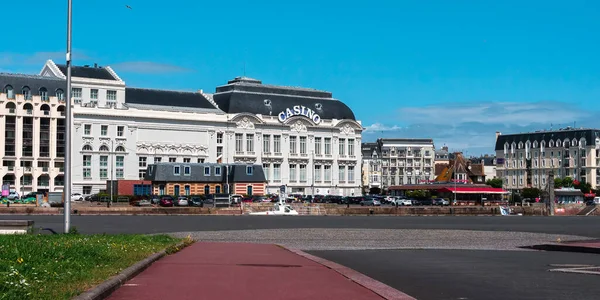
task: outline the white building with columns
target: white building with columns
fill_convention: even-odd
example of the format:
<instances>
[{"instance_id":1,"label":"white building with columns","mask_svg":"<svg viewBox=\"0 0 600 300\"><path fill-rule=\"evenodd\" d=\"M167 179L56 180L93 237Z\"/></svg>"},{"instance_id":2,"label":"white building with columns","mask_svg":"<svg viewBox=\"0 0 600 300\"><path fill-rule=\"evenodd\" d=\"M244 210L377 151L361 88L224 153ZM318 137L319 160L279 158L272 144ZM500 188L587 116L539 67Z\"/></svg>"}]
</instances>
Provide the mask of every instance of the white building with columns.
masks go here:
<instances>
[{"instance_id":1,"label":"white building with columns","mask_svg":"<svg viewBox=\"0 0 600 300\"><path fill-rule=\"evenodd\" d=\"M360 193L361 134L363 129L350 108L327 92L314 89L267 85L257 80L243 77L234 79L216 89L215 93L171 91L126 87L125 83L111 68L94 65L73 67L73 146L73 191L88 195L106 188L106 181L113 179L140 180L144 178L147 165L156 162L211 162L261 164L268 178L267 193L276 193L283 184L289 193L351 195ZM5 165L0 171L5 182L17 190L25 186L25 191L46 190L53 191L62 190L61 164L65 160L58 155L60 139L51 138L49 158L41 157L34 151L29 159L22 159L18 150L11 156L4 155ZM11 114L7 103L14 103L16 107L23 107L18 91L35 80L58 84L63 88L53 86L49 97L50 113L50 137L60 128L61 119L64 124L64 104L61 111L60 92L64 91L66 68L48 60L39 75L22 75L19 80L11 80L16 74L0 76L0 87L5 87L0 94L1 117L5 118ZM39 172L35 167L23 186L17 180L25 175L9 165L20 166L22 160L33 166L42 162ZM51 181L48 185L41 186L33 179L47 174ZM34 96L32 105L39 102L33 111L35 117L43 103ZM27 109L15 109L16 119L26 116ZM6 87L11 85L16 99L8 99ZM17 132L15 141L16 149L23 140ZM17 122L13 127L18 131L24 126ZM37 136L35 128L32 136Z\"/></svg>"}]
</instances>

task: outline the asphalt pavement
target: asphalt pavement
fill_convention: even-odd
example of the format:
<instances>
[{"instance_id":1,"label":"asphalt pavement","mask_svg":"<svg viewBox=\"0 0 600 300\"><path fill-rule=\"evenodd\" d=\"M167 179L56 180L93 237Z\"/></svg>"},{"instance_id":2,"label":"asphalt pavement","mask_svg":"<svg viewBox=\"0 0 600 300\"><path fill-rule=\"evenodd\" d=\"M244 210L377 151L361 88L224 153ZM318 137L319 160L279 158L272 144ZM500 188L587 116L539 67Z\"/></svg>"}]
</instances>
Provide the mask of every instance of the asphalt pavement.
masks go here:
<instances>
[{"instance_id":1,"label":"asphalt pavement","mask_svg":"<svg viewBox=\"0 0 600 300\"><path fill-rule=\"evenodd\" d=\"M594 254L528 251L491 251L469 250L367 250L363 251L308 251L313 255L324 258L353 269L420 300L461 299L465 300L482 299L488 300L523 299L557 300L598 299L598 285L600 277L595 275L555 272L548 271L558 267L552 265L579 264L589 264L600 266L600 255Z\"/></svg>"},{"instance_id":2,"label":"asphalt pavement","mask_svg":"<svg viewBox=\"0 0 600 300\"><path fill-rule=\"evenodd\" d=\"M189 231L216 231L225 230L318 228L358 228L381 229L435 229L524 232L558 234L575 235L596 238L600 238L600 232L599 219L595 217L569 216L552 217L534 216L299 216L295 217L255 216L133 216L126 215L110 216L82 216L72 215L72 223L81 233L163 233ZM62 231L63 217L59 215L52 216L30 215L0 215L0 219L25 219L35 221L35 227L51 228L57 231Z\"/></svg>"}]
</instances>

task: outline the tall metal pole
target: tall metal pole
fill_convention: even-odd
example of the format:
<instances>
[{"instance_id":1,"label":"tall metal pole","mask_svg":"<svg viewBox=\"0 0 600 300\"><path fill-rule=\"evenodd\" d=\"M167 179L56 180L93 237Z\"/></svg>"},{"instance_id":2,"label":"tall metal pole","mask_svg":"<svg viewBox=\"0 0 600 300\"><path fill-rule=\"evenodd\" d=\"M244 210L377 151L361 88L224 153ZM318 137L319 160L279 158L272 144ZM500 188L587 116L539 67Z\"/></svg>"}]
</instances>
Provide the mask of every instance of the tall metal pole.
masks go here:
<instances>
[{"instance_id":1,"label":"tall metal pole","mask_svg":"<svg viewBox=\"0 0 600 300\"><path fill-rule=\"evenodd\" d=\"M314 158L314 151L311 151L312 163L312 171L313 169L312 176L312 199L314 199L315 195L315 186L314 188L315 182L315 167L316 169Z\"/></svg>"},{"instance_id":2,"label":"tall metal pole","mask_svg":"<svg viewBox=\"0 0 600 300\"><path fill-rule=\"evenodd\" d=\"M113 201L114 190L115 184L114 179L115 159L114 142L115 141L111 140L111 153L110 158L111 156L111 163L110 161L111 166L110 185L110 202L107 203L107 207L110 207Z\"/></svg>"},{"instance_id":3,"label":"tall metal pole","mask_svg":"<svg viewBox=\"0 0 600 300\"><path fill-rule=\"evenodd\" d=\"M69 233L71 225L70 218L71 202L70 204L72 187L71 184L72 167L71 154L71 132L72 120L71 77L71 52L72 44L71 46L72 28L72 0L68 0L67 40L66 62L67 68L67 84L66 99L67 103L66 108L65 125L65 159L64 182L63 194L64 196L64 232Z\"/></svg>"}]
</instances>

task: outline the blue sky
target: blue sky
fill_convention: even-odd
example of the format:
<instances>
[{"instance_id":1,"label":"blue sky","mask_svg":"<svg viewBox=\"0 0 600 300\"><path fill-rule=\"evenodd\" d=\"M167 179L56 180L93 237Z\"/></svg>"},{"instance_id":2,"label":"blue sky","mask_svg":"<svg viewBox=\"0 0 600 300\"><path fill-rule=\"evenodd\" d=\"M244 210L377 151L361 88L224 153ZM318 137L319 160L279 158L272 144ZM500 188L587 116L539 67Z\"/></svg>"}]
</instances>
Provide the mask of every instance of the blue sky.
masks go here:
<instances>
[{"instance_id":1,"label":"blue sky","mask_svg":"<svg viewBox=\"0 0 600 300\"><path fill-rule=\"evenodd\" d=\"M433 138L438 148L446 143L451 149L467 151L471 154L493 152L495 131L509 133L571 125L600 128L597 116L600 91L600 34L600 1L468 1L464 0L394 1L269 1L265 0L241 1L74 0L73 37L74 63L109 65L131 86L186 90L202 89L210 91L243 72L266 83L310 87L327 90L349 105L366 128L363 140L370 141L380 137L412 137ZM3 2L3 19L3 24L12 24L0 50L0 72L38 72L46 58L64 61L67 0L31 0Z\"/></svg>"}]
</instances>

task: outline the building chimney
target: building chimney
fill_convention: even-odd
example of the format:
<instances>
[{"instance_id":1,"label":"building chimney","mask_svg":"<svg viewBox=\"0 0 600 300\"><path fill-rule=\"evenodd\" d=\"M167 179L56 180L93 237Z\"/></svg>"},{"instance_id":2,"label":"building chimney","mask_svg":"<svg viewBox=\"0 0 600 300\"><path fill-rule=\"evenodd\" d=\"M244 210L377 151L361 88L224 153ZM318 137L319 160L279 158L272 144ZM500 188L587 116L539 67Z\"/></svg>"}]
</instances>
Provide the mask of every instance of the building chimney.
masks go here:
<instances>
[{"instance_id":1,"label":"building chimney","mask_svg":"<svg viewBox=\"0 0 600 300\"><path fill-rule=\"evenodd\" d=\"M496 141L501 134L501 132L497 131L496 132Z\"/></svg>"}]
</instances>

